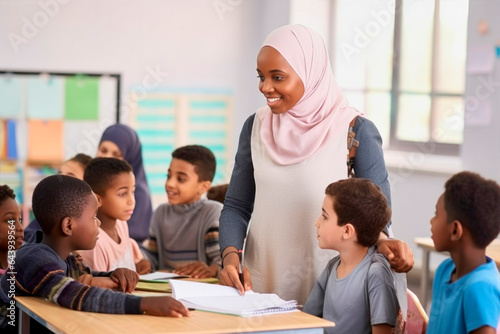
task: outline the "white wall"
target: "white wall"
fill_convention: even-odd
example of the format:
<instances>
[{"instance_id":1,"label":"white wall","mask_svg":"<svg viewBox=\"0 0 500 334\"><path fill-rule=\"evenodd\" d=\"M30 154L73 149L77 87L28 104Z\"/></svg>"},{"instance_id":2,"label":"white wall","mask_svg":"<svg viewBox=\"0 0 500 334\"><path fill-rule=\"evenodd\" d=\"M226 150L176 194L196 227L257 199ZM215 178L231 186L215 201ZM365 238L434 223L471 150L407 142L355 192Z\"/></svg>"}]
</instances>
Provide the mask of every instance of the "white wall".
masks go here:
<instances>
[{"instance_id":1,"label":"white wall","mask_svg":"<svg viewBox=\"0 0 500 334\"><path fill-rule=\"evenodd\" d=\"M133 1L107 0L41 0L37 1L0 1L0 69L24 71L81 72L113 72L122 74L122 119L126 124L129 101L127 93L133 88L156 86L182 88L219 88L232 90L235 95L236 114L235 123L235 138L244 120L264 102L257 88L255 61L258 50L264 38L272 29L288 22L288 1L181 0L155 0Z\"/></svg>"}]
</instances>

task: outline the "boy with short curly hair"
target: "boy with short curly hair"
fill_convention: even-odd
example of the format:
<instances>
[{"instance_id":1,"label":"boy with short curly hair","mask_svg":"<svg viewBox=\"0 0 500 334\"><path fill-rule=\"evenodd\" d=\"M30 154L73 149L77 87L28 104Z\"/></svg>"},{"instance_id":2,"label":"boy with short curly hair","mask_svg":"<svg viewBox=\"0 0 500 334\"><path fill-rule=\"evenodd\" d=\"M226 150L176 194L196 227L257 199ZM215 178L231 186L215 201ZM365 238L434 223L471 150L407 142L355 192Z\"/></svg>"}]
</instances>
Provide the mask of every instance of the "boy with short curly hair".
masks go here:
<instances>
[{"instance_id":1,"label":"boy with short curly hair","mask_svg":"<svg viewBox=\"0 0 500 334\"><path fill-rule=\"evenodd\" d=\"M435 215L430 221L433 242L436 250L449 252L451 257L443 262L437 269L434 277L432 302L427 334L442 333L494 333L498 323L500 311L500 278L495 262L486 255L486 247L496 238L500 231L500 187L495 181L485 179L476 173L465 171L453 175L446 183L444 192L437 201Z\"/></svg>"},{"instance_id":2,"label":"boy with short curly hair","mask_svg":"<svg viewBox=\"0 0 500 334\"><path fill-rule=\"evenodd\" d=\"M0 307L15 304L13 296L39 296L64 307L82 311L121 314L125 313L134 314L145 313L153 315L164 315L176 317L189 316L188 310L179 302L169 297L140 297L95 286L94 279L106 280L111 284L115 284L122 292L132 292L138 280L137 274L127 269L119 268L112 272L93 272L87 267L82 267L71 252L80 249L92 249L97 241L100 222L97 218L98 200L88 184L76 178L63 175L53 175L42 180L34 189L32 203L33 211L44 232L36 232L36 242L23 245L16 253L15 271L10 269L0 278Z\"/></svg>"}]
</instances>

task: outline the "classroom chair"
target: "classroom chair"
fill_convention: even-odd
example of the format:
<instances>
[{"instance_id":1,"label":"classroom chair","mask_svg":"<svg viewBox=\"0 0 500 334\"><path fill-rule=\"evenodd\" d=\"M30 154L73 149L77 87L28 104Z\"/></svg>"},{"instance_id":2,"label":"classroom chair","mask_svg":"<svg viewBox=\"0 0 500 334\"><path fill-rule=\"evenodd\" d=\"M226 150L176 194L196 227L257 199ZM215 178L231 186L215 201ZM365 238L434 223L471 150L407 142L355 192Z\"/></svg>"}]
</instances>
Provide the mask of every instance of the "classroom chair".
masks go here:
<instances>
[{"instance_id":1,"label":"classroom chair","mask_svg":"<svg viewBox=\"0 0 500 334\"><path fill-rule=\"evenodd\" d=\"M407 289L408 305L406 322L404 328L404 333L409 334L425 334L428 322L428 317L423 307L418 298L411 290Z\"/></svg>"}]
</instances>

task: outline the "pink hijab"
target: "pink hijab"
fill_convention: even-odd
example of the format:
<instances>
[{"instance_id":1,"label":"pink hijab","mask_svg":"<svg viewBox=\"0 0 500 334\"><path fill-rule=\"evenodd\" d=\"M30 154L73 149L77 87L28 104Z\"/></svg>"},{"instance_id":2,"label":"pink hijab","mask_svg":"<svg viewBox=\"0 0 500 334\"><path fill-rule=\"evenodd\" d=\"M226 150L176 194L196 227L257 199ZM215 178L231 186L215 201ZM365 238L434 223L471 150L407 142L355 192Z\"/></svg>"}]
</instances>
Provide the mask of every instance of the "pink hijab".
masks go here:
<instances>
[{"instance_id":1,"label":"pink hijab","mask_svg":"<svg viewBox=\"0 0 500 334\"><path fill-rule=\"evenodd\" d=\"M297 104L284 114L274 115L268 106L266 112L261 114L262 125L260 134L267 152L273 161L280 165L290 165L304 161L326 145L331 137L346 133L349 122L357 115L362 114L350 106L346 98L334 79L326 46L322 39L318 34L302 25L287 25L279 28L270 33L264 42L262 46L270 46L277 50L287 61L301 79L304 85L304 94Z\"/></svg>"}]
</instances>

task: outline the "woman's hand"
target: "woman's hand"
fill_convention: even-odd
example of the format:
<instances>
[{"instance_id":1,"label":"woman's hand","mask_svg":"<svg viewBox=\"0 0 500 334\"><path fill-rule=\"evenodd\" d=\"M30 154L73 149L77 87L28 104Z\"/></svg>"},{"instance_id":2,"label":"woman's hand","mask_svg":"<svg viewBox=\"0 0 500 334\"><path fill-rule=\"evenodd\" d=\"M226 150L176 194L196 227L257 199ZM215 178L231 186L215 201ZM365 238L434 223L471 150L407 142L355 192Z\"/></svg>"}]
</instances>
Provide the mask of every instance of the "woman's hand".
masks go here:
<instances>
[{"instance_id":1,"label":"woman's hand","mask_svg":"<svg viewBox=\"0 0 500 334\"><path fill-rule=\"evenodd\" d=\"M413 254L408 244L400 240L394 239L389 239L382 232L383 236L378 239L377 246L378 252L386 256L390 263L394 271L399 272L408 272L412 269L414 265L414 261Z\"/></svg>"},{"instance_id":2,"label":"woman's hand","mask_svg":"<svg viewBox=\"0 0 500 334\"><path fill-rule=\"evenodd\" d=\"M243 267L244 284L240 281L238 269L239 265L239 257L237 253L236 248L232 247L228 247L224 250L223 259L223 268L220 274L219 279L219 284L235 287L243 296L247 290L248 291L252 289L251 276L249 272L246 267Z\"/></svg>"}]
</instances>

